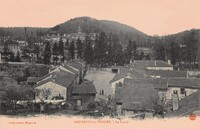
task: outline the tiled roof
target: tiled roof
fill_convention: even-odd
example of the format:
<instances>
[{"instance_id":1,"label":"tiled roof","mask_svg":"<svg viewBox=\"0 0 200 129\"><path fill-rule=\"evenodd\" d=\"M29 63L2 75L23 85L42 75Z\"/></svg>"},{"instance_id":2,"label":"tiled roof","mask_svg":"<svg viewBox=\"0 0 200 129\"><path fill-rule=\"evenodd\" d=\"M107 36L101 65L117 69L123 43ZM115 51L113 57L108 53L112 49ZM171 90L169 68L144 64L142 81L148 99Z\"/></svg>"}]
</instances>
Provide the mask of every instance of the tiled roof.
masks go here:
<instances>
[{"instance_id":1,"label":"tiled roof","mask_svg":"<svg viewBox=\"0 0 200 129\"><path fill-rule=\"evenodd\" d=\"M200 89L200 78L170 78L168 84L169 87L174 87L174 86L178 87L191 88L196 88Z\"/></svg>"},{"instance_id":2,"label":"tiled roof","mask_svg":"<svg viewBox=\"0 0 200 129\"><path fill-rule=\"evenodd\" d=\"M156 89L163 90L167 90L168 88L168 79L164 79L156 78L154 79L153 80L153 87Z\"/></svg>"},{"instance_id":3,"label":"tiled roof","mask_svg":"<svg viewBox=\"0 0 200 129\"><path fill-rule=\"evenodd\" d=\"M169 70L146 70L145 73L149 76L159 76L163 78L176 77L187 77L187 71L183 71Z\"/></svg>"},{"instance_id":4,"label":"tiled roof","mask_svg":"<svg viewBox=\"0 0 200 129\"><path fill-rule=\"evenodd\" d=\"M86 62L82 59L78 59L74 61L76 62L82 65L82 66L86 64Z\"/></svg>"},{"instance_id":5,"label":"tiled roof","mask_svg":"<svg viewBox=\"0 0 200 129\"><path fill-rule=\"evenodd\" d=\"M168 63L161 60L142 60L140 61L136 61L134 64L134 66L141 68L152 67L173 67L173 65L169 64Z\"/></svg>"},{"instance_id":6,"label":"tiled roof","mask_svg":"<svg viewBox=\"0 0 200 129\"><path fill-rule=\"evenodd\" d=\"M123 78L128 76L132 78L144 78L145 76L144 72L142 72L144 71L139 69L133 68L128 68L130 67L123 69L120 70L120 73L117 73L110 82L111 83Z\"/></svg>"},{"instance_id":7,"label":"tiled roof","mask_svg":"<svg viewBox=\"0 0 200 129\"><path fill-rule=\"evenodd\" d=\"M64 67L70 71L76 74L79 74L81 72L74 69L68 65L65 64L63 67Z\"/></svg>"},{"instance_id":8,"label":"tiled roof","mask_svg":"<svg viewBox=\"0 0 200 129\"><path fill-rule=\"evenodd\" d=\"M179 109L168 113L167 112L165 116L168 117L177 117L186 116L192 113L196 110L200 110L200 90L190 95L185 97L186 98L181 99L179 103Z\"/></svg>"},{"instance_id":9,"label":"tiled roof","mask_svg":"<svg viewBox=\"0 0 200 129\"><path fill-rule=\"evenodd\" d=\"M71 83L72 85L73 80L74 82L74 77L76 77L72 74L64 72L60 71L62 72L55 72L51 73L52 76L51 77L41 81L38 83L37 83L36 87L40 86L48 82L50 82L50 81L65 87L68 87Z\"/></svg>"},{"instance_id":10,"label":"tiled roof","mask_svg":"<svg viewBox=\"0 0 200 129\"><path fill-rule=\"evenodd\" d=\"M94 94L95 93L96 95L96 92L97 94L96 89L93 83L89 82L84 82L81 84L73 87L72 93L75 94Z\"/></svg>"},{"instance_id":11,"label":"tiled roof","mask_svg":"<svg viewBox=\"0 0 200 129\"><path fill-rule=\"evenodd\" d=\"M79 70L83 67L82 64L79 63L74 61L69 61L65 64L71 66Z\"/></svg>"},{"instance_id":12,"label":"tiled roof","mask_svg":"<svg viewBox=\"0 0 200 129\"><path fill-rule=\"evenodd\" d=\"M122 87L117 88L116 91L115 98L117 102L121 102L122 104L122 109L129 110L153 110L154 106L154 103L157 102L158 98L158 95L156 90L154 89L152 84L133 84L129 85L127 84Z\"/></svg>"},{"instance_id":13,"label":"tiled roof","mask_svg":"<svg viewBox=\"0 0 200 129\"><path fill-rule=\"evenodd\" d=\"M131 85L134 84L146 84L144 85L148 84L152 84L152 86L156 89L163 90L167 90L168 86L168 79L154 78L140 78L136 79L126 78L124 79L124 83L122 83L126 85L127 84Z\"/></svg>"}]
</instances>

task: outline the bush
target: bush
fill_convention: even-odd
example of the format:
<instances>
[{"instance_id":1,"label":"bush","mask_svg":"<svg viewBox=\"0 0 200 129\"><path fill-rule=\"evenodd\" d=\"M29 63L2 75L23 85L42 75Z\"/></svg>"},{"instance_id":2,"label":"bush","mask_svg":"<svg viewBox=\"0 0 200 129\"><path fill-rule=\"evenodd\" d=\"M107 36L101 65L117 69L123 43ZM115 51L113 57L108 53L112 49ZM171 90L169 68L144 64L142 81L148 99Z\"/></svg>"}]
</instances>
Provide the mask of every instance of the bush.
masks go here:
<instances>
[{"instance_id":1,"label":"bush","mask_svg":"<svg viewBox=\"0 0 200 129\"><path fill-rule=\"evenodd\" d=\"M94 110L96 107L95 103L89 103L87 107L88 110Z\"/></svg>"}]
</instances>

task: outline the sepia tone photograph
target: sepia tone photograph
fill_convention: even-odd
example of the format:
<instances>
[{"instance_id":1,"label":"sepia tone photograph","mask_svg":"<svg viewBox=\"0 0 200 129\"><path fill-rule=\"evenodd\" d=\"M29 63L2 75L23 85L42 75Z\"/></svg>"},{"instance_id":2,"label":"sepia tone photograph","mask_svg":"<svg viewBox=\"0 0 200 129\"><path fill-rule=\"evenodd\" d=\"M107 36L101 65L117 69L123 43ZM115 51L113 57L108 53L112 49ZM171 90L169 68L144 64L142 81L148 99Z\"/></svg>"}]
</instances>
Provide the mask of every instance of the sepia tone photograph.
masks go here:
<instances>
[{"instance_id":1,"label":"sepia tone photograph","mask_svg":"<svg viewBox=\"0 0 200 129\"><path fill-rule=\"evenodd\" d=\"M174 129L182 127L195 129L200 127L200 92L200 0L164 0L91 0L0 0L0 118L0 129L15 128L50 128L54 129L59 128L65 129L70 128L78 129L83 128L94 128L98 129L111 127L116 128L128 128L149 129L153 128L158 129Z\"/></svg>"}]
</instances>

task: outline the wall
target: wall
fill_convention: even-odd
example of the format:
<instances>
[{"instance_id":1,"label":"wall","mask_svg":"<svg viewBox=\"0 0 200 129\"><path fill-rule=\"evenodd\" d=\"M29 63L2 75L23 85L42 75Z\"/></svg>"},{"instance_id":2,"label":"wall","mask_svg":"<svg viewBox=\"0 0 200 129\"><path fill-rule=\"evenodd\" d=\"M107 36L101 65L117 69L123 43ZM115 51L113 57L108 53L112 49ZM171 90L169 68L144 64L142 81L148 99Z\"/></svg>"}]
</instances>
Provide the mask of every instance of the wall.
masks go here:
<instances>
[{"instance_id":1,"label":"wall","mask_svg":"<svg viewBox=\"0 0 200 129\"><path fill-rule=\"evenodd\" d=\"M54 97L59 95L60 94L63 98L64 96L64 100L68 99L67 98L66 94L67 96L67 88L60 85L56 84L52 82L48 82L44 84L35 88L36 89L41 90L50 89L51 93L48 97L48 100L50 100ZM40 100L38 99L41 98L44 100L46 98L43 98L41 94L38 94L38 96L36 96L36 100Z\"/></svg>"},{"instance_id":2,"label":"wall","mask_svg":"<svg viewBox=\"0 0 200 129\"><path fill-rule=\"evenodd\" d=\"M147 69L152 70L173 70L173 67L147 67Z\"/></svg>"},{"instance_id":3,"label":"wall","mask_svg":"<svg viewBox=\"0 0 200 129\"><path fill-rule=\"evenodd\" d=\"M167 100L171 100L172 98L173 91L179 91L177 92L178 94L179 99L181 99L185 97L185 95L183 94L181 94L181 88L179 87L169 87L167 93L166 94L166 98ZM187 96L199 90L197 89L195 89L185 88L186 96Z\"/></svg>"},{"instance_id":4,"label":"wall","mask_svg":"<svg viewBox=\"0 0 200 129\"><path fill-rule=\"evenodd\" d=\"M111 85L110 89L111 87L110 92L110 93L113 98L115 94L116 84L120 82L123 84L125 78L132 78L128 76L123 78L122 78L116 81L111 83Z\"/></svg>"}]
</instances>

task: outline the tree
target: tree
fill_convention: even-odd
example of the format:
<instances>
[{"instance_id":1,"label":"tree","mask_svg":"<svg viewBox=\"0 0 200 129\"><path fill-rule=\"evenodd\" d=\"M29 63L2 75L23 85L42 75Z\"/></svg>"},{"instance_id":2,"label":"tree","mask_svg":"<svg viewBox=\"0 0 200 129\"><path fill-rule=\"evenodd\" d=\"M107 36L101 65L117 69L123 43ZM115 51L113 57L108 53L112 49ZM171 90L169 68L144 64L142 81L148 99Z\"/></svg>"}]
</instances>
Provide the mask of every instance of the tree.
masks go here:
<instances>
[{"instance_id":1,"label":"tree","mask_svg":"<svg viewBox=\"0 0 200 129\"><path fill-rule=\"evenodd\" d=\"M51 90L52 89L45 88L41 88L43 89L35 89L35 91L34 91L38 99L40 99L43 103L45 99L46 101L52 93Z\"/></svg>"},{"instance_id":2,"label":"tree","mask_svg":"<svg viewBox=\"0 0 200 129\"><path fill-rule=\"evenodd\" d=\"M107 51L108 49L107 59L108 57L107 62L109 62L109 65L117 64L118 65L124 65L125 62L124 57L124 53L122 48L122 44L121 46L119 39L117 35L111 33L108 40L108 47Z\"/></svg>"},{"instance_id":3,"label":"tree","mask_svg":"<svg viewBox=\"0 0 200 129\"><path fill-rule=\"evenodd\" d=\"M58 52L61 58L61 61L64 61L64 44L61 38L59 41L58 48Z\"/></svg>"},{"instance_id":4,"label":"tree","mask_svg":"<svg viewBox=\"0 0 200 129\"><path fill-rule=\"evenodd\" d=\"M153 48L155 52L155 59L160 60L166 61L164 60L166 60L167 52L164 42L165 41L162 41L158 38L157 38L155 43L154 44Z\"/></svg>"},{"instance_id":5,"label":"tree","mask_svg":"<svg viewBox=\"0 0 200 129\"><path fill-rule=\"evenodd\" d=\"M68 38L65 44L66 48L67 46L68 48L69 44Z\"/></svg>"},{"instance_id":6,"label":"tree","mask_svg":"<svg viewBox=\"0 0 200 129\"><path fill-rule=\"evenodd\" d=\"M77 46L77 58L82 58L83 52L83 45L80 39L78 38L76 42Z\"/></svg>"},{"instance_id":7,"label":"tree","mask_svg":"<svg viewBox=\"0 0 200 129\"><path fill-rule=\"evenodd\" d=\"M129 40L129 42L126 48L126 61L127 63L131 61L129 60L133 60L137 59L137 52L136 54L137 47L135 41Z\"/></svg>"},{"instance_id":8,"label":"tree","mask_svg":"<svg viewBox=\"0 0 200 129\"><path fill-rule=\"evenodd\" d=\"M15 60L14 53L13 52L9 52L8 54L10 57L9 61L12 62L16 61Z\"/></svg>"},{"instance_id":9,"label":"tree","mask_svg":"<svg viewBox=\"0 0 200 129\"><path fill-rule=\"evenodd\" d=\"M69 51L70 59L73 60L74 60L75 56L75 48L73 40L70 44Z\"/></svg>"},{"instance_id":10,"label":"tree","mask_svg":"<svg viewBox=\"0 0 200 129\"><path fill-rule=\"evenodd\" d=\"M91 40L87 35L85 41L86 46L84 52L84 58L86 62L86 63L91 65L93 63L94 59L93 50L91 42Z\"/></svg>"},{"instance_id":11,"label":"tree","mask_svg":"<svg viewBox=\"0 0 200 129\"><path fill-rule=\"evenodd\" d=\"M4 43L4 47L3 50L5 51L2 51L6 54L10 51L8 47L8 43L6 43L8 42Z\"/></svg>"},{"instance_id":12,"label":"tree","mask_svg":"<svg viewBox=\"0 0 200 129\"><path fill-rule=\"evenodd\" d=\"M15 62L21 62L21 57L19 52L18 50L17 55L15 59Z\"/></svg>"},{"instance_id":13,"label":"tree","mask_svg":"<svg viewBox=\"0 0 200 129\"><path fill-rule=\"evenodd\" d=\"M3 82L1 85L0 83L1 87L2 85L1 90L5 91L5 93L2 97L1 99L3 99L3 100L8 102L9 105L7 105L7 109L12 108L10 109L15 109L16 107L16 105L17 101L22 100L28 100L32 99L33 92L33 88L26 84L23 84L19 85L15 80L8 78L2 78L4 79L0 82L4 81Z\"/></svg>"},{"instance_id":14,"label":"tree","mask_svg":"<svg viewBox=\"0 0 200 129\"><path fill-rule=\"evenodd\" d=\"M195 32L196 31L192 30L187 37L186 36L184 41L185 41L187 51L186 52L187 56L187 60L190 64L193 70L195 68L195 64L197 60L198 48L198 39L197 35L198 36Z\"/></svg>"},{"instance_id":15,"label":"tree","mask_svg":"<svg viewBox=\"0 0 200 129\"><path fill-rule=\"evenodd\" d=\"M58 57L58 53L59 55L57 43L56 42L53 46L52 52L53 56L53 60L55 64L56 63L57 65Z\"/></svg>"},{"instance_id":16,"label":"tree","mask_svg":"<svg viewBox=\"0 0 200 129\"><path fill-rule=\"evenodd\" d=\"M180 52L180 48L178 44L179 43L176 43L174 38L172 37L173 38L169 39L169 54L171 61L171 62L174 66L176 63L180 58L179 56Z\"/></svg>"},{"instance_id":17,"label":"tree","mask_svg":"<svg viewBox=\"0 0 200 129\"><path fill-rule=\"evenodd\" d=\"M105 33L104 32L100 32L99 36L96 37L94 49L95 60L96 60L98 65L101 67L106 63L106 55L108 54L107 51L107 46L108 48L107 41L107 37Z\"/></svg>"},{"instance_id":18,"label":"tree","mask_svg":"<svg viewBox=\"0 0 200 129\"><path fill-rule=\"evenodd\" d=\"M51 60L51 47L49 42L47 41L45 46L44 59L43 58L44 64L50 64Z\"/></svg>"}]
</instances>

